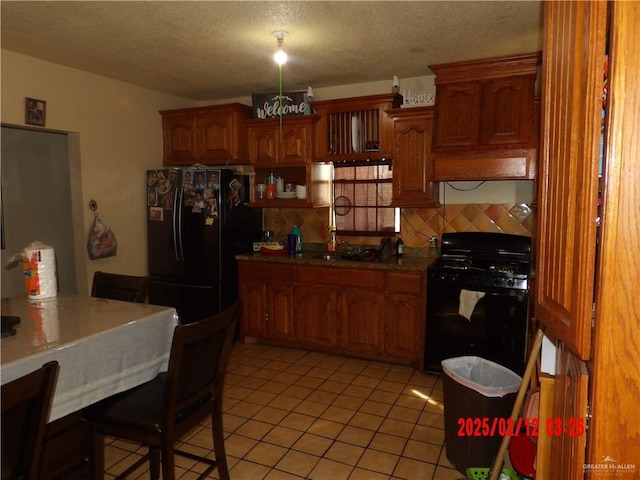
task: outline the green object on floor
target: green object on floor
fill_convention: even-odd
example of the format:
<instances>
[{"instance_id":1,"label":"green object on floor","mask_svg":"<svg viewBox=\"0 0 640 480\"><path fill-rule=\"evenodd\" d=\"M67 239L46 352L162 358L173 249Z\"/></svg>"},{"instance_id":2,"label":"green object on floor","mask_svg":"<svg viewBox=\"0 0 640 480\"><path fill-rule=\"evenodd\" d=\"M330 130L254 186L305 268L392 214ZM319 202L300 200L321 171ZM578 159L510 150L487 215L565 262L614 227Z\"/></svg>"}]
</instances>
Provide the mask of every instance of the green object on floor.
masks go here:
<instances>
[{"instance_id":1,"label":"green object on floor","mask_svg":"<svg viewBox=\"0 0 640 480\"><path fill-rule=\"evenodd\" d=\"M467 478L473 480L486 480L489 476L490 468L467 468L466 471ZM513 471L507 468L504 468L501 473L500 480L519 480L519 476Z\"/></svg>"}]
</instances>

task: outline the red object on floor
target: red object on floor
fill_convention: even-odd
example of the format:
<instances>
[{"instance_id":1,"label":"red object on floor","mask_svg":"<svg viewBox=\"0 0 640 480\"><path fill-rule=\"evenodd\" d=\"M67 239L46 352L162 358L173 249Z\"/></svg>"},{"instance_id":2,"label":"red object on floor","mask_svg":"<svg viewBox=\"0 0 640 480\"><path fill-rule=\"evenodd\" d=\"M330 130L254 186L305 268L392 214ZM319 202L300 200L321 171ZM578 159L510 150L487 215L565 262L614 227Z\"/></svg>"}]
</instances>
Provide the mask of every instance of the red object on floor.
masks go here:
<instances>
[{"instance_id":1,"label":"red object on floor","mask_svg":"<svg viewBox=\"0 0 640 480\"><path fill-rule=\"evenodd\" d=\"M537 450L536 446L529 436L520 433L519 435L512 437L509 444L509 453L511 462L515 470L521 475L531 478L536 478L535 459Z\"/></svg>"}]
</instances>

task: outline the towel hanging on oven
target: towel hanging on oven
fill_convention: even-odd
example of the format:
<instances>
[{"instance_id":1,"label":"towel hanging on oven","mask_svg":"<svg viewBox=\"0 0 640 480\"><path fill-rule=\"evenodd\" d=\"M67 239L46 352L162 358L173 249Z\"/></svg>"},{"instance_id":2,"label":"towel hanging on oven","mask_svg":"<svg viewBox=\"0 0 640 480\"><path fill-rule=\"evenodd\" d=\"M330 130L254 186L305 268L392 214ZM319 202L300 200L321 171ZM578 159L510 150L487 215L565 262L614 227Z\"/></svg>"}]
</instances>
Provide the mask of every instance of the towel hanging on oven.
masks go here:
<instances>
[{"instance_id":1,"label":"towel hanging on oven","mask_svg":"<svg viewBox=\"0 0 640 480\"><path fill-rule=\"evenodd\" d=\"M481 298L485 296L485 292L474 291L462 289L460 293L459 303L459 307L458 314L466 318L471 322L471 316L475 307L477 303Z\"/></svg>"}]
</instances>

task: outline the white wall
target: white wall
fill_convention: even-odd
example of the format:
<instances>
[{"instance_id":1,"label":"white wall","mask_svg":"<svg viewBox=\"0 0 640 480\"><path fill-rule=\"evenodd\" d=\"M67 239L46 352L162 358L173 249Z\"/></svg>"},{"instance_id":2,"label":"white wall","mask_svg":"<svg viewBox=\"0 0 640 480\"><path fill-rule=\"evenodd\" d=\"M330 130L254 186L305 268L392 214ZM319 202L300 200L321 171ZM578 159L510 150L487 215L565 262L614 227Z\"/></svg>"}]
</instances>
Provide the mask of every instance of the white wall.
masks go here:
<instances>
[{"instance_id":1,"label":"white wall","mask_svg":"<svg viewBox=\"0 0 640 480\"><path fill-rule=\"evenodd\" d=\"M87 289L94 271L101 270L141 275L147 273L146 246L146 195L144 187L144 170L162 165L162 134L159 110L194 105L190 101L130 85L78 70L46 62L2 49L2 64L1 119L3 124L24 125L25 96L46 101L46 129L76 133L70 136L70 148L72 171L72 198L74 213L74 234L76 238L76 262L79 266L78 288L81 293L85 284ZM94 261L89 260L85 250L86 237L94 217L88 206L90 199L97 200L101 219L111 227L118 237L118 256Z\"/></svg>"},{"instance_id":2,"label":"white wall","mask_svg":"<svg viewBox=\"0 0 640 480\"><path fill-rule=\"evenodd\" d=\"M440 202L448 204L467 204L471 203L494 204L532 203L534 196L535 182L532 180L501 180L499 181L452 181L440 183Z\"/></svg>"}]
</instances>

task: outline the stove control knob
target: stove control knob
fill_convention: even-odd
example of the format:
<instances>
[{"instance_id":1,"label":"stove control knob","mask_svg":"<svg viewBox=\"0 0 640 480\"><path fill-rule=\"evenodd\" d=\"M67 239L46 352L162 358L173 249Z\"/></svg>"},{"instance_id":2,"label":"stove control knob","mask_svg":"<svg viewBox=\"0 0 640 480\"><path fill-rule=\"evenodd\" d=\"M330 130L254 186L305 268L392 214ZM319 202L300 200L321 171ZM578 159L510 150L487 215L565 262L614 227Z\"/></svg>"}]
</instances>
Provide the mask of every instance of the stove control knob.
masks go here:
<instances>
[{"instance_id":1,"label":"stove control knob","mask_svg":"<svg viewBox=\"0 0 640 480\"><path fill-rule=\"evenodd\" d=\"M514 279L508 279L507 284L508 286L513 287L515 283Z\"/></svg>"}]
</instances>

